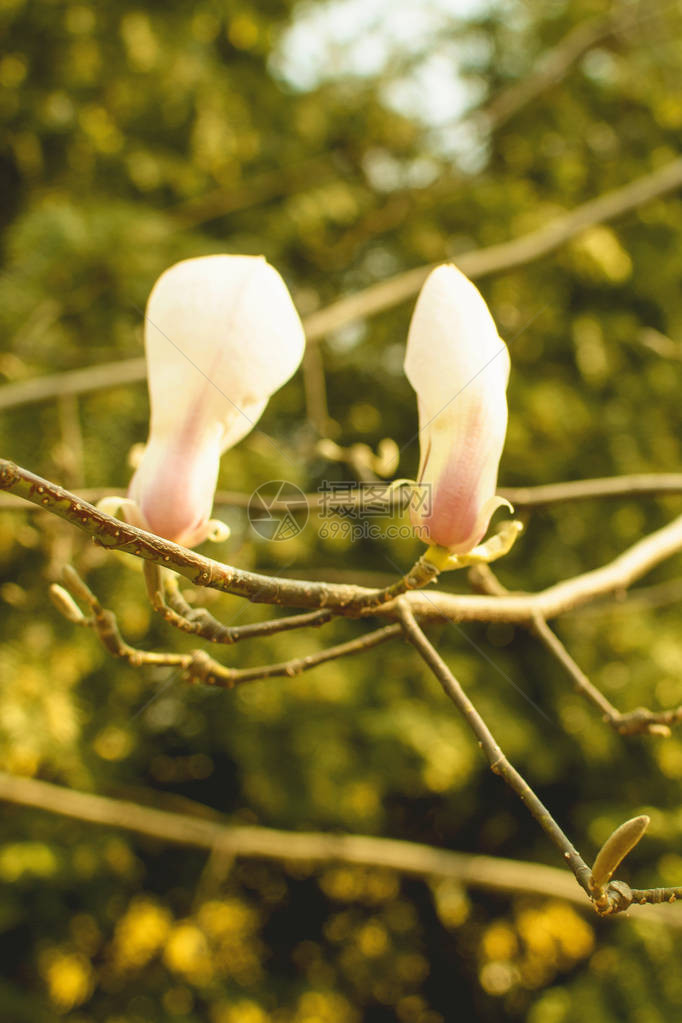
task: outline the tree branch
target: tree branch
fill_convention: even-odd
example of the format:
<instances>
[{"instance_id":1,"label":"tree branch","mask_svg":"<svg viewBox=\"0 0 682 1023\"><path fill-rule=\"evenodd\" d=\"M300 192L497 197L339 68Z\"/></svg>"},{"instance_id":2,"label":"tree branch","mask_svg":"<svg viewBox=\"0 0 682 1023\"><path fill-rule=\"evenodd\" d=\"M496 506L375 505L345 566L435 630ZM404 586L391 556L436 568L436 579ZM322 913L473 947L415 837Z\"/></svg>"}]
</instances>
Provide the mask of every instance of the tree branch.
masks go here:
<instances>
[{"instance_id":1,"label":"tree branch","mask_svg":"<svg viewBox=\"0 0 682 1023\"><path fill-rule=\"evenodd\" d=\"M0 772L0 798L5 802L89 823L126 830L158 841L209 850L219 849L227 855L291 862L341 862L359 866L382 868L425 878L452 879L468 887L507 893L565 899L584 909L587 904L571 878L559 868L492 857L459 853L411 842L357 835L333 835L284 831L254 826L231 826L224 821L163 810L109 797L76 791L50 783ZM645 917L675 928L682 928L682 913L652 907L645 911Z\"/></svg>"},{"instance_id":2,"label":"tree branch","mask_svg":"<svg viewBox=\"0 0 682 1023\"><path fill-rule=\"evenodd\" d=\"M42 376L23 381L14 382L0 386L0 411L30 403L48 400L57 396L74 395L136 383L146 378L146 361L143 356L126 360L119 360L60 373Z\"/></svg>"},{"instance_id":3,"label":"tree branch","mask_svg":"<svg viewBox=\"0 0 682 1023\"><path fill-rule=\"evenodd\" d=\"M534 261L555 250L589 227L611 220L680 187L682 183L682 158L678 158L624 186L599 196L554 219L543 227L510 241L456 255L455 260L461 271L474 280L492 274L510 270ZM438 263L413 268L337 301L303 318L307 339L312 341L351 323L364 319L406 301L418 292L429 273ZM144 359L131 359L4 385L0 390L0 410L6 409L64 394L74 394L101 388L118 386L144 379L146 372Z\"/></svg>"},{"instance_id":4,"label":"tree branch","mask_svg":"<svg viewBox=\"0 0 682 1023\"><path fill-rule=\"evenodd\" d=\"M74 569L69 566L64 566L63 573L65 588L55 583L50 588L50 596L57 609L72 623L95 631L101 643L112 656L125 660L132 666L139 667L145 665L164 666L185 668L191 659L186 655L169 652L160 653L140 650L127 644L120 634L115 614L102 606L97 598ZM89 617L83 614L75 600L81 600L88 608L90 612Z\"/></svg>"},{"instance_id":5,"label":"tree branch","mask_svg":"<svg viewBox=\"0 0 682 1023\"><path fill-rule=\"evenodd\" d=\"M682 473L647 473L580 480L526 487L501 488L498 492L515 506L526 508L534 508L561 503L594 499L651 496L682 494Z\"/></svg>"},{"instance_id":6,"label":"tree branch","mask_svg":"<svg viewBox=\"0 0 682 1023\"><path fill-rule=\"evenodd\" d=\"M65 519L92 537L98 545L128 553L163 567L171 568L195 584L245 597L253 602L311 609L333 610L336 614L354 617L375 616L397 619L396 601L386 597L390 591L395 595L411 580L411 572L392 588L371 590L354 585L273 577L243 570L213 560L113 518L60 487L0 458L0 489L11 490L27 500ZM682 549L682 515L636 543L606 565L556 584L540 592L493 597L430 591L428 595L416 591L405 596L414 615L425 620L454 621L502 621L531 624L536 614L548 619L609 593L626 589L636 579Z\"/></svg>"},{"instance_id":7,"label":"tree branch","mask_svg":"<svg viewBox=\"0 0 682 1023\"><path fill-rule=\"evenodd\" d=\"M622 595L616 602L604 600L583 606L567 613L569 617L576 616L583 618L596 617L613 614L623 613L632 614L660 607L665 607L682 602L682 577L677 577L661 583L639 587Z\"/></svg>"}]
</instances>

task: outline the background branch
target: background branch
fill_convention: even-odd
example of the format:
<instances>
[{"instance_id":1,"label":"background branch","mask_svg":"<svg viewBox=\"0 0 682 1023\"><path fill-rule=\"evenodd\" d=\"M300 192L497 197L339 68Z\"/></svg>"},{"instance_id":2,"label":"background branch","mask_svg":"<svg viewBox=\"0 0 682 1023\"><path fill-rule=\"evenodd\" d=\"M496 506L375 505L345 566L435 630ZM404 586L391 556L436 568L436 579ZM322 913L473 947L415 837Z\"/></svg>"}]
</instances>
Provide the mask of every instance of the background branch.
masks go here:
<instances>
[{"instance_id":1,"label":"background branch","mask_svg":"<svg viewBox=\"0 0 682 1023\"><path fill-rule=\"evenodd\" d=\"M589 227L608 221L682 186L682 158L678 158L628 184L591 200L560 216L538 229L511 241L454 255L458 267L472 279L509 270L536 260L558 248ZM399 274L335 302L305 317L304 325L308 341L317 340L330 332L404 302L415 295L436 263L432 263ZM0 410L61 395L123 385L144 379L146 375L145 359L140 358L106 364L4 385L0 390Z\"/></svg>"},{"instance_id":2,"label":"background branch","mask_svg":"<svg viewBox=\"0 0 682 1023\"><path fill-rule=\"evenodd\" d=\"M598 197L551 221L543 227L511 241L454 255L453 259L462 272L474 280L491 274L509 270L536 260L553 251L589 227L610 220L682 185L682 157L628 184ZM433 263L399 274L338 301L305 318L306 336L315 339L348 324L383 311L409 299L417 293L431 270L438 264Z\"/></svg>"},{"instance_id":3,"label":"background branch","mask_svg":"<svg viewBox=\"0 0 682 1023\"><path fill-rule=\"evenodd\" d=\"M232 826L220 819L212 820L141 805L128 801L72 790L59 785L0 772L0 798L5 802L107 827L120 828L162 842L212 850L219 849L228 855L295 862L337 862L396 870L400 873L428 878L449 878L469 887L501 892L565 899L585 910L588 904L570 876L560 869L539 864L453 852L418 843L357 835L330 835L319 833L292 832L252 826ZM682 930L682 914L675 909L651 907L645 910L643 917Z\"/></svg>"},{"instance_id":4,"label":"background branch","mask_svg":"<svg viewBox=\"0 0 682 1023\"><path fill-rule=\"evenodd\" d=\"M60 373L47 375L3 385L0 389L0 410L51 399L57 396L72 395L136 383L146 378L146 361L143 356L131 359L119 360Z\"/></svg>"},{"instance_id":5,"label":"background branch","mask_svg":"<svg viewBox=\"0 0 682 1023\"><path fill-rule=\"evenodd\" d=\"M536 70L525 78L502 90L486 105L473 113L473 117L485 119L487 130L491 131L500 127L525 106L562 79L576 62L593 46L609 36L624 23L623 12L587 20L575 26L553 47L540 56L535 63Z\"/></svg>"},{"instance_id":6,"label":"background branch","mask_svg":"<svg viewBox=\"0 0 682 1023\"><path fill-rule=\"evenodd\" d=\"M607 498L668 496L682 494L682 473L647 473L569 481L543 485L499 488L497 493L508 500L516 507L530 509L560 503ZM307 506L312 513L321 509L326 512L357 507L372 508L374 501L359 489L357 494L348 497L333 495L320 491L305 494L300 507ZM215 506L247 508L253 495L241 492L218 490L215 495ZM105 497L125 497L127 492L123 488L78 488L78 497L92 504ZM29 510L22 499L11 494L0 495L0 509ZM289 511L297 506L296 502L273 500L269 506L274 511ZM379 496L374 499L378 505L384 499Z\"/></svg>"},{"instance_id":7,"label":"background branch","mask_svg":"<svg viewBox=\"0 0 682 1023\"><path fill-rule=\"evenodd\" d=\"M498 492L517 507L531 508L574 501L609 498L673 495L682 493L682 473L645 473L571 481L528 487L501 488Z\"/></svg>"}]
</instances>

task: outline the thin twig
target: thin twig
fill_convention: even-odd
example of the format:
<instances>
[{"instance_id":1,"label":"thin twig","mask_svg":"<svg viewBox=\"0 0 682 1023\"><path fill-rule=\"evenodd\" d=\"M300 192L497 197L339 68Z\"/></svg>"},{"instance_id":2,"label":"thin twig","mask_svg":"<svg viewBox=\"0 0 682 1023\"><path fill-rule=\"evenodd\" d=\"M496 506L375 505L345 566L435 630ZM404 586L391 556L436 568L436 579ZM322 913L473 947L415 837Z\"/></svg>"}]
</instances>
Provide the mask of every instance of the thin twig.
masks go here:
<instances>
[{"instance_id":1,"label":"thin twig","mask_svg":"<svg viewBox=\"0 0 682 1023\"><path fill-rule=\"evenodd\" d=\"M656 712L643 707L637 708L633 712L623 713L617 710L589 679L566 649L561 641L538 614L533 620L533 631L541 640L546 648L562 666L571 678L577 691L602 712L603 719L621 735L646 734L666 737L670 735L670 727L682 721L682 707Z\"/></svg>"},{"instance_id":2,"label":"thin twig","mask_svg":"<svg viewBox=\"0 0 682 1023\"><path fill-rule=\"evenodd\" d=\"M400 601L400 617L406 637L415 648L436 677L447 695L454 703L477 738L493 773L499 775L514 791L560 852L565 861L569 865L581 887L589 894L590 869L539 798L515 768L511 765L478 712L450 670L425 635L405 601Z\"/></svg>"},{"instance_id":3,"label":"thin twig","mask_svg":"<svg viewBox=\"0 0 682 1023\"><path fill-rule=\"evenodd\" d=\"M372 598L367 598L364 607L368 609L390 603L406 593L419 590L436 581L439 574L439 569L422 555L407 573L395 582L383 588Z\"/></svg>"},{"instance_id":4,"label":"thin twig","mask_svg":"<svg viewBox=\"0 0 682 1023\"><path fill-rule=\"evenodd\" d=\"M241 669L230 668L221 664L200 649L188 654L150 652L131 647L122 638L114 612L103 608L96 596L72 566L66 566L63 573L65 590L61 586L53 584L50 592L55 605L71 622L95 631L103 646L115 657L124 659L133 666L154 665L175 666L181 668L184 680L194 684L199 683L224 688L231 688L242 683L279 676L293 677L326 662L364 651L398 636L402 632L400 624L388 625L352 640L304 656L273 664ZM90 618L83 615L77 604L69 600L69 595L87 606L91 613ZM270 633L278 630L271 628Z\"/></svg>"},{"instance_id":5,"label":"thin twig","mask_svg":"<svg viewBox=\"0 0 682 1023\"><path fill-rule=\"evenodd\" d=\"M682 494L682 473L648 473L579 480L527 487L502 488L497 492L506 498L516 507L533 508L565 502L610 498L671 495Z\"/></svg>"},{"instance_id":6,"label":"thin twig","mask_svg":"<svg viewBox=\"0 0 682 1023\"><path fill-rule=\"evenodd\" d=\"M308 626L317 627L330 621L334 616L332 610L322 610L307 612L291 616L237 626L228 626L220 622L204 608L195 608L186 601L180 589L176 575L169 573L164 580L164 594L167 602L157 608L166 620L185 632L199 636L215 643L231 645L245 639L276 634L285 631L297 630Z\"/></svg>"},{"instance_id":7,"label":"thin twig","mask_svg":"<svg viewBox=\"0 0 682 1023\"><path fill-rule=\"evenodd\" d=\"M528 625L531 632L539 638L545 647L562 666L573 681L575 689L600 711L604 720L621 735L646 734L666 737L670 735L670 726L682 721L682 707L655 713L642 706L629 713L619 712L586 675L541 615L536 614ZM469 576L473 585L482 592L504 597L509 591L501 584L488 565L478 565L470 570Z\"/></svg>"},{"instance_id":8,"label":"thin twig","mask_svg":"<svg viewBox=\"0 0 682 1023\"><path fill-rule=\"evenodd\" d=\"M73 623L95 631L102 644L112 656L126 660L131 666L140 667L144 665L185 667L189 662L187 655L166 652L160 653L140 650L127 644L120 634L115 613L102 607L98 599L79 575L69 566L65 566L63 574L63 579L66 590L54 583L50 590L51 596L58 609ZM69 600L69 595L85 604L91 612L89 617L82 614L78 605Z\"/></svg>"},{"instance_id":9,"label":"thin twig","mask_svg":"<svg viewBox=\"0 0 682 1023\"><path fill-rule=\"evenodd\" d=\"M364 651L389 640L400 634L402 630L400 624L392 624L373 631L355 639L302 657L275 664L243 669L228 668L218 663L203 651L195 651L185 671L185 676L189 682L206 684L223 688L232 688L239 684L278 676L293 677L326 662Z\"/></svg>"},{"instance_id":10,"label":"thin twig","mask_svg":"<svg viewBox=\"0 0 682 1023\"><path fill-rule=\"evenodd\" d=\"M653 905L664 903L673 903L682 898L682 886L673 886L651 889L630 889L632 901L640 905L648 904Z\"/></svg>"}]
</instances>

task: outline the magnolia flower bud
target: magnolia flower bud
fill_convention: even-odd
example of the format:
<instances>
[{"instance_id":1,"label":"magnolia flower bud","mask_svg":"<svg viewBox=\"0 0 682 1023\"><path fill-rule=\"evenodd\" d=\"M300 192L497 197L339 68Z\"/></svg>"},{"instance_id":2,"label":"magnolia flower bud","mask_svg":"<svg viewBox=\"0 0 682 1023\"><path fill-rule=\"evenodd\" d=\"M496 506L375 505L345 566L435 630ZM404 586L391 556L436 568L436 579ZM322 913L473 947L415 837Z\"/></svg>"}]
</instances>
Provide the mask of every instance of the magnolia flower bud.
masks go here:
<instances>
[{"instance_id":1,"label":"magnolia flower bud","mask_svg":"<svg viewBox=\"0 0 682 1023\"><path fill-rule=\"evenodd\" d=\"M421 290L409 329L405 367L407 377L417 394L421 451L419 482L430 487L430 498L412 509L412 522L425 530L427 542L447 548L454 554L469 552L484 536L493 512L504 500L495 496L498 466L504 442L507 423L506 389L509 372L509 355L485 303L475 286L453 265L442 265L432 272Z\"/></svg>"},{"instance_id":2,"label":"magnolia flower bud","mask_svg":"<svg viewBox=\"0 0 682 1023\"><path fill-rule=\"evenodd\" d=\"M164 538L193 547L208 537L212 529L210 519L221 454L250 431L262 413L270 396L288 380L301 361L304 347L303 327L281 276L262 257L215 255L181 261L165 271L157 281L148 300L145 322L145 342L151 410L149 439L128 491L142 524Z\"/></svg>"}]
</instances>

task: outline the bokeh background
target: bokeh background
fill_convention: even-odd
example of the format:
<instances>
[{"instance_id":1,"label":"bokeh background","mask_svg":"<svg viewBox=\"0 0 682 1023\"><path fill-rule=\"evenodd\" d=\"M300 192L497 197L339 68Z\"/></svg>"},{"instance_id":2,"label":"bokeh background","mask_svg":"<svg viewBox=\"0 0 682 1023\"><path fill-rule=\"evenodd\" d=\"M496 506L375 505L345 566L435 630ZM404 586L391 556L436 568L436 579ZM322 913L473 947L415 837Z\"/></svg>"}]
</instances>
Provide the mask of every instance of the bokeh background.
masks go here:
<instances>
[{"instance_id":1,"label":"bokeh background","mask_svg":"<svg viewBox=\"0 0 682 1023\"><path fill-rule=\"evenodd\" d=\"M400 271L525 234L593 197L649 173L676 157L682 128L682 13L678 3L589 0L474 2L223 0L153 3L2 0L0 73L2 240L0 379L4 385L142 354L141 311L156 276L176 259L209 252L263 253L284 274L302 315ZM657 1023L678 1018L682 994L679 930L639 920L604 922L559 900L495 895L374 870L241 861L209 864L205 854L15 806L3 806L0 830L0 1003L7 1022L152 1023L179 1020L215 1023L445 1023L454 1019L540 1023ZM558 857L523 808L488 770L474 741L418 660L397 643L289 680L261 681L229 693L187 687L164 671L136 670L110 659L92 635L64 621L48 601L47 586L71 559L118 617L128 641L152 649L191 649L194 644L151 615L137 564L95 548L66 524L38 511L0 510L0 742L5 770L162 808L288 829L377 834L558 866ZM542 260L484 279L480 286L511 349L510 424L500 481L509 486L679 467L682 420L682 204L674 193L588 231ZM433 628L434 638L514 763L527 776L588 859L613 827L636 812L651 813L651 831L622 872L635 885L682 882L682 741L616 737L579 698L536 641L510 626ZM248 494L263 481L285 478L307 490L355 475L317 442L407 445L416 431L416 404L401 369L411 301L323 338L301 373L272 400L257 431L224 457L220 486ZM649 576L630 597L565 615L557 629L586 672L621 709L682 703L677 601L682 583L675 560ZM73 489L126 487L129 449L146 438L147 395L143 381L4 409L0 418L2 454ZM591 502L538 512L499 575L511 587L534 589L600 564L679 512L679 498ZM323 539L314 517L299 536L277 544L258 539L239 508L224 508L234 536L215 556L266 572L373 583L408 567L419 550L412 541ZM236 666L279 661L358 634L345 622L230 648L222 656ZM514 111L498 98L536 73L549 52L576 31L592 40ZM210 609L225 620L256 620L268 611L208 595ZM414 475L419 449L410 443L395 474Z\"/></svg>"}]
</instances>

